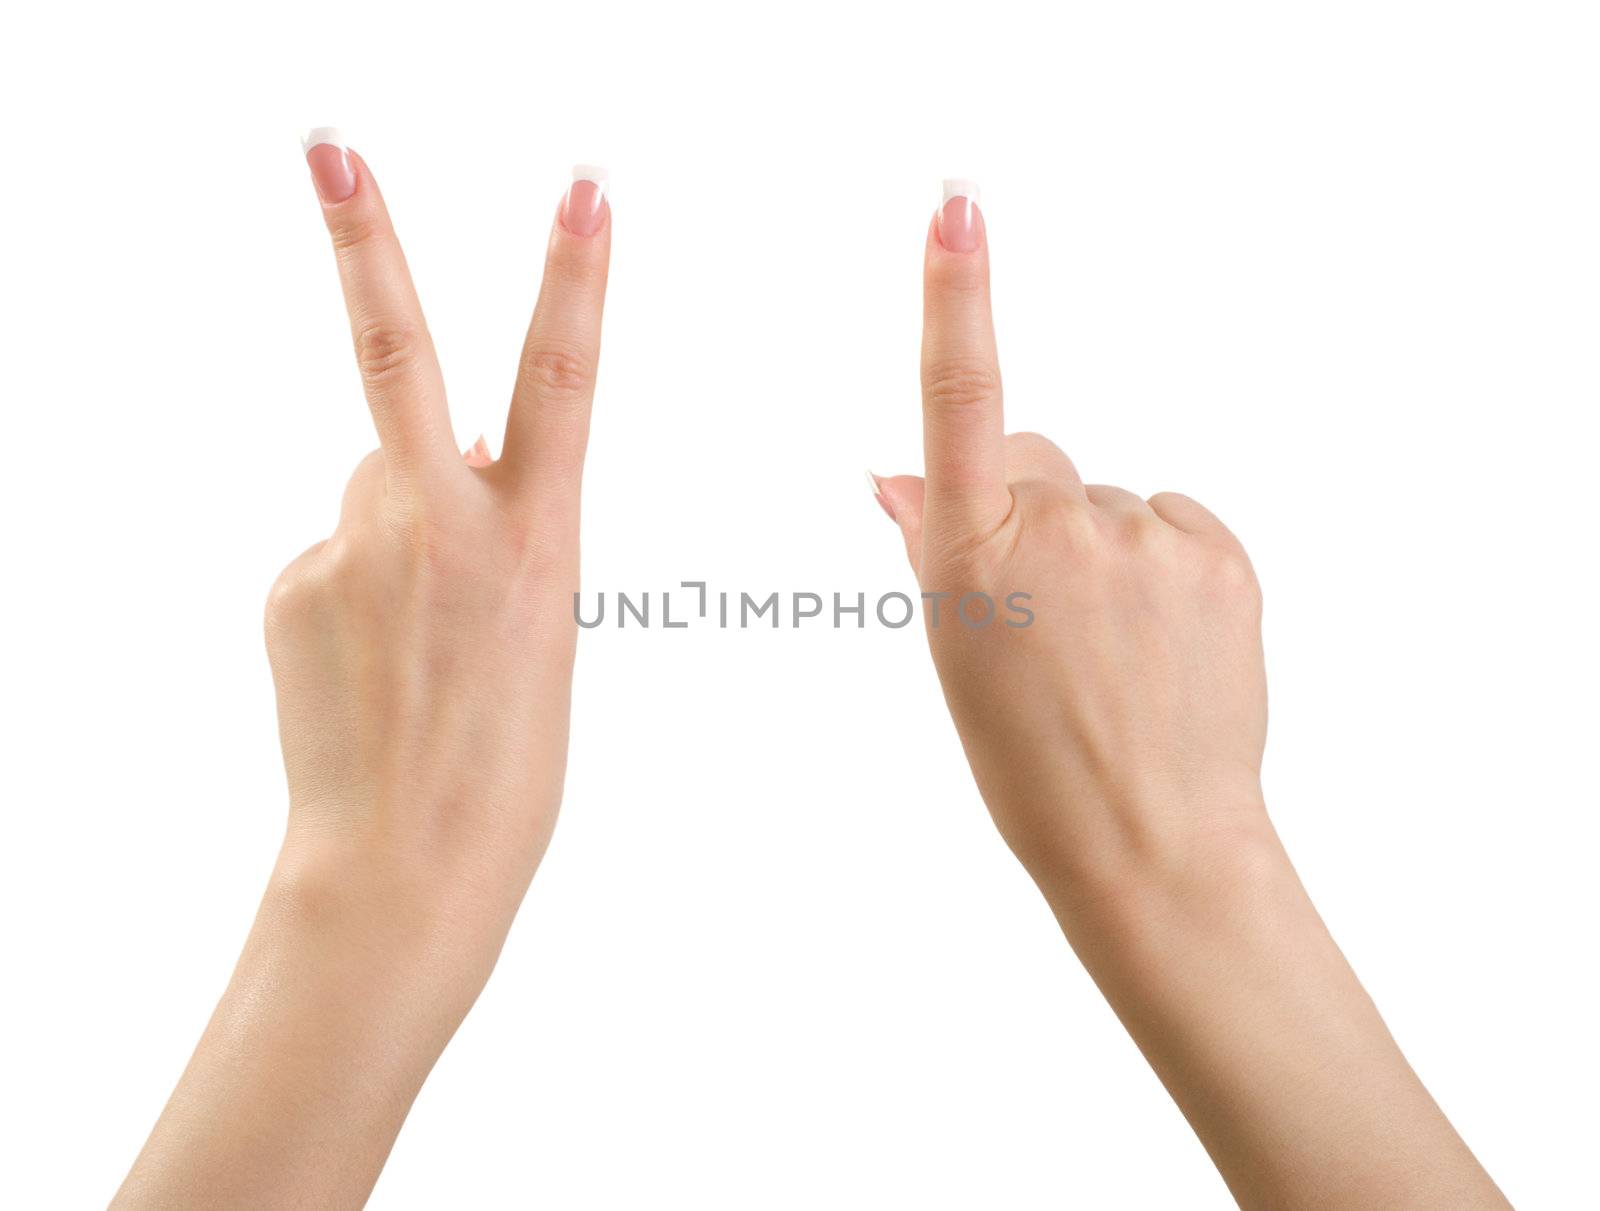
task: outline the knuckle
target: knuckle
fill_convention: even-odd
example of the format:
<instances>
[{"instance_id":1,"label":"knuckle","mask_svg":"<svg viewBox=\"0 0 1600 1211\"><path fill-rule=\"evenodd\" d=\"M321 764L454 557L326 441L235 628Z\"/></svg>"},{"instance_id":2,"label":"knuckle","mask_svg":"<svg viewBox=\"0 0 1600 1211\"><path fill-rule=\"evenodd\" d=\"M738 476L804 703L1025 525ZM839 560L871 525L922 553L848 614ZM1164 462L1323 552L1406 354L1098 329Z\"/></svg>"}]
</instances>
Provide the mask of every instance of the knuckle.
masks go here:
<instances>
[{"instance_id":1,"label":"knuckle","mask_svg":"<svg viewBox=\"0 0 1600 1211\"><path fill-rule=\"evenodd\" d=\"M1039 433L1031 431L1019 431L1007 435L1006 442L1017 453L1064 457L1064 452L1049 438Z\"/></svg>"},{"instance_id":2,"label":"knuckle","mask_svg":"<svg viewBox=\"0 0 1600 1211\"><path fill-rule=\"evenodd\" d=\"M1007 436L1005 456L1008 473L1014 481L1038 483L1057 491L1074 489L1080 482L1076 469L1070 458L1052 441L1036 433L1016 433Z\"/></svg>"},{"instance_id":3,"label":"knuckle","mask_svg":"<svg viewBox=\"0 0 1600 1211\"><path fill-rule=\"evenodd\" d=\"M315 580L309 569L310 558L304 557L282 571L269 589L264 610L264 627L270 647L284 634L297 630L309 617L314 607L315 594L314 590Z\"/></svg>"},{"instance_id":4,"label":"knuckle","mask_svg":"<svg viewBox=\"0 0 1600 1211\"><path fill-rule=\"evenodd\" d=\"M1261 604L1261 590L1250 560L1241 547L1232 543L1215 545L1207 567L1207 579L1217 593L1227 600L1259 609Z\"/></svg>"},{"instance_id":5,"label":"knuckle","mask_svg":"<svg viewBox=\"0 0 1600 1211\"><path fill-rule=\"evenodd\" d=\"M322 549L315 586L319 591L342 590L358 579L362 562L362 544L358 538L352 538L351 532L341 529L332 536Z\"/></svg>"},{"instance_id":6,"label":"knuckle","mask_svg":"<svg viewBox=\"0 0 1600 1211\"><path fill-rule=\"evenodd\" d=\"M419 335L409 326L403 323L384 320L364 323L359 326L354 337L356 356L361 376L370 384L382 384L407 374L415 362Z\"/></svg>"},{"instance_id":7,"label":"knuckle","mask_svg":"<svg viewBox=\"0 0 1600 1211\"><path fill-rule=\"evenodd\" d=\"M521 364L522 383L541 398L564 400L580 399L587 395L594 378L594 358L589 352L569 344L542 343L525 348Z\"/></svg>"},{"instance_id":8,"label":"knuckle","mask_svg":"<svg viewBox=\"0 0 1600 1211\"><path fill-rule=\"evenodd\" d=\"M362 575L360 544L342 527L328 539L316 545L289 564L278 576L269 590L264 611L264 623L270 647L284 635L297 632L325 617L340 602L349 598Z\"/></svg>"},{"instance_id":9,"label":"knuckle","mask_svg":"<svg viewBox=\"0 0 1600 1211\"><path fill-rule=\"evenodd\" d=\"M935 360L924 369L923 390L926 403L935 408L962 409L991 402L1001 393L999 372L992 362L976 357L954 357Z\"/></svg>"},{"instance_id":10,"label":"knuckle","mask_svg":"<svg viewBox=\"0 0 1600 1211\"><path fill-rule=\"evenodd\" d=\"M1132 509L1117 515L1125 541L1137 551L1150 552L1168 549L1174 532L1151 509Z\"/></svg>"},{"instance_id":11,"label":"knuckle","mask_svg":"<svg viewBox=\"0 0 1600 1211\"><path fill-rule=\"evenodd\" d=\"M1068 494L1041 485L1032 495L1028 510L1030 521L1046 535L1049 545L1057 549L1065 549L1079 558L1098 552L1104 544L1104 534L1097 515L1084 502Z\"/></svg>"}]
</instances>

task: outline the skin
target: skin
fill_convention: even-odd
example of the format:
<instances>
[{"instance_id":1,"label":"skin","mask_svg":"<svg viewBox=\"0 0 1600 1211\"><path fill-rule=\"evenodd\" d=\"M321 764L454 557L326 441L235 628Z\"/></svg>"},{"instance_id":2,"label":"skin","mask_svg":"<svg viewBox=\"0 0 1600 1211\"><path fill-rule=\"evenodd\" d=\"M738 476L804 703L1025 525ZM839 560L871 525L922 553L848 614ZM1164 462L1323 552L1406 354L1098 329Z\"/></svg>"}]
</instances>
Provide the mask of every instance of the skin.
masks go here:
<instances>
[{"instance_id":1,"label":"skin","mask_svg":"<svg viewBox=\"0 0 1600 1211\"><path fill-rule=\"evenodd\" d=\"M514 914L549 842L562 793L576 629L570 606L578 571L579 497L609 255L609 212L594 236L576 236L555 220L541 290L518 370L502 459L491 463L481 443L464 456L455 450L439 365L397 240L370 171L353 156L357 187L349 200L325 205L363 383L382 445L352 475L335 533L290 564L270 592L265 623L291 800L285 842L234 975L175 1091L113 1207L350 1207L364 1203L419 1087L489 977Z\"/></svg>"},{"instance_id":2,"label":"skin","mask_svg":"<svg viewBox=\"0 0 1600 1211\"><path fill-rule=\"evenodd\" d=\"M352 476L336 533L293 562L273 587L265 618L291 802L285 841L233 979L114 1207L347 1207L364 1203L422 1082L483 987L552 832L562 792L575 635L569 595L577 583L579 497L609 252L609 211L592 237L553 223L544 280L518 372L502 460L454 448L438 361L372 174L354 157L355 193L325 206L365 389L382 445ZM980 789L1004 837L1040 886L1071 943L1200 1136L1241 1205L1266 1208L1476 1208L1508 1205L1413 1074L1308 900L1268 820L1258 777L1267 721L1258 586L1241 545L1213 515L1188 498L1084 485L1065 454L1037 435L1004 436L981 215L974 247L954 253L929 230L923 377L927 476L879 481L925 591L1030 593L1031 627L963 627L950 606L927 632L941 682Z\"/></svg>"},{"instance_id":3,"label":"skin","mask_svg":"<svg viewBox=\"0 0 1600 1211\"><path fill-rule=\"evenodd\" d=\"M1166 492L1145 500L1120 488L1084 484L1069 457L1040 435L1004 433L1000 376L989 306L988 244L978 215L976 248L952 252L934 222L926 248L922 373L926 478L903 476L877 481L924 592L1030 593L1031 626L962 626L947 599L939 626L925 610L933 660L978 786L1001 834L1038 884L1072 946L1202 1140L1237 1201L1246 1208L1502 1208L1509 1205L1418 1080L1311 904L1268 819L1260 778L1267 717L1259 587L1242 545L1212 513L1188 497Z\"/></svg>"}]
</instances>

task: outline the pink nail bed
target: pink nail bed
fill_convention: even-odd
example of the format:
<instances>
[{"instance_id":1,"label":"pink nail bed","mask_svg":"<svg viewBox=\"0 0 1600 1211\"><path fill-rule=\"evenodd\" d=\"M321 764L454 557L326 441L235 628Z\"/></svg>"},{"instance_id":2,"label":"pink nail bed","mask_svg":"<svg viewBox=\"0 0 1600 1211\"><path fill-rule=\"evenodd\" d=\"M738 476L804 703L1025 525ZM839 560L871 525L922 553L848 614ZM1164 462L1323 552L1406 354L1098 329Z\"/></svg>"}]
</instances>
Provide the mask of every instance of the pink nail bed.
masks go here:
<instances>
[{"instance_id":1,"label":"pink nail bed","mask_svg":"<svg viewBox=\"0 0 1600 1211\"><path fill-rule=\"evenodd\" d=\"M971 180L948 179L943 182L943 194L937 226L940 243L951 252L965 253L975 251L979 245L980 237L978 206L978 186Z\"/></svg>"},{"instance_id":2,"label":"pink nail bed","mask_svg":"<svg viewBox=\"0 0 1600 1211\"><path fill-rule=\"evenodd\" d=\"M608 177L604 169L588 165L578 165L573 168L573 180L563 204L562 223L572 234L584 237L594 236L604 224L608 207L606 200Z\"/></svg>"},{"instance_id":3,"label":"pink nail bed","mask_svg":"<svg viewBox=\"0 0 1600 1211\"><path fill-rule=\"evenodd\" d=\"M356 189L356 177L348 151L337 129L330 127L319 127L310 131L302 140L303 147L313 180L319 196L324 203L337 203L348 199Z\"/></svg>"}]
</instances>

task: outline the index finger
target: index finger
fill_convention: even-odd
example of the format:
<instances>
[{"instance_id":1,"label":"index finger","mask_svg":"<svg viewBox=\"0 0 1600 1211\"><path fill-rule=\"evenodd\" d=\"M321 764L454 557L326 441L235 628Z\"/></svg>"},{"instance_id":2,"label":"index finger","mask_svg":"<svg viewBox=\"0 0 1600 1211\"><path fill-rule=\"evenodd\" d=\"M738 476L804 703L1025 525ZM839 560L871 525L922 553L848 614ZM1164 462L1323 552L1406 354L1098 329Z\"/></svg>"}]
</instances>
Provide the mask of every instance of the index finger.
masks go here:
<instances>
[{"instance_id":1,"label":"index finger","mask_svg":"<svg viewBox=\"0 0 1600 1211\"><path fill-rule=\"evenodd\" d=\"M974 182L946 180L940 209L930 227L925 254L924 326L921 361L927 494L930 508L954 506L980 517L999 518L1011 505L1006 485L1001 381L990 308L988 244Z\"/></svg>"},{"instance_id":2,"label":"index finger","mask_svg":"<svg viewBox=\"0 0 1600 1211\"><path fill-rule=\"evenodd\" d=\"M460 464L448 416L442 373L406 263L378 187L364 161L346 148L337 130L317 127L304 140L306 156L333 245L364 390L389 466L401 469Z\"/></svg>"}]
</instances>

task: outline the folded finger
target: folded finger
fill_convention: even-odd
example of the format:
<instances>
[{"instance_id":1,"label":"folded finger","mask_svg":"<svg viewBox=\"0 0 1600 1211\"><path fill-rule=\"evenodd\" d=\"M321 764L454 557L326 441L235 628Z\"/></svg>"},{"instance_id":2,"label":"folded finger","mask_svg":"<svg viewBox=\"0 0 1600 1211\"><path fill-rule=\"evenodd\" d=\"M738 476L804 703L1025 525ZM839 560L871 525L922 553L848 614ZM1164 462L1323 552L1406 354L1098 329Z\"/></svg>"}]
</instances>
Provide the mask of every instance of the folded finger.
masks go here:
<instances>
[{"instance_id":1,"label":"folded finger","mask_svg":"<svg viewBox=\"0 0 1600 1211\"><path fill-rule=\"evenodd\" d=\"M1085 485L1084 492L1095 507L1107 512L1154 519L1152 508L1143 498L1128 490L1115 486L1100 484Z\"/></svg>"},{"instance_id":2,"label":"folded finger","mask_svg":"<svg viewBox=\"0 0 1600 1211\"><path fill-rule=\"evenodd\" d=\"M1189 496L1174 492L1161 492L1149 498L1148 506L1170 525L1185 532L1198 536L1218 538L1236 542L1236 538L1224 523L1212 511Z\"/></svg>"}]
</instances>

